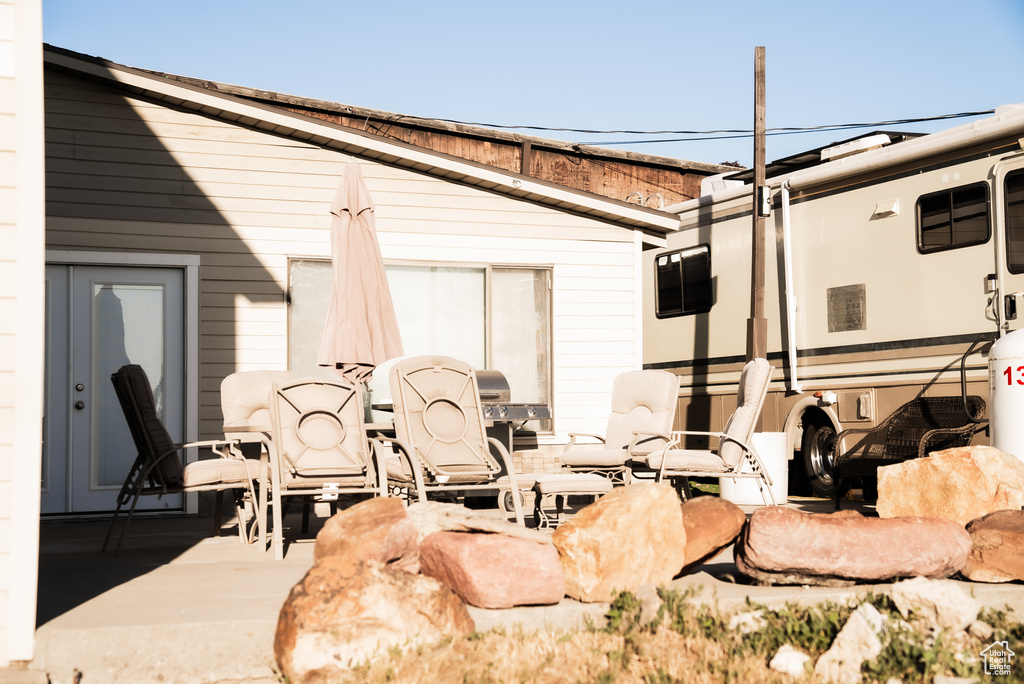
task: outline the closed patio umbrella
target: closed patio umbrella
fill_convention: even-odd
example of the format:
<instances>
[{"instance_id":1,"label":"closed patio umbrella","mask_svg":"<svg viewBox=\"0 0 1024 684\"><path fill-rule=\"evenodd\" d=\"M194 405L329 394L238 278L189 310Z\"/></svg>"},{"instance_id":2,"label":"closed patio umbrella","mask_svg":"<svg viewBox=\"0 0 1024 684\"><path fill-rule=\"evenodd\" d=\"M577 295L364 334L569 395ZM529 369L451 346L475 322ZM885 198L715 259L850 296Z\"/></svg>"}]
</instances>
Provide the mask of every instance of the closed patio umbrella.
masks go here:
<instances>
[{"instance_id":1,"label":"closed patio umbrella","mask_svg":"<svg viewBox=\"0 0 1024 684\"><path fill-rule=\"evenodd\" d=\"M375 230L374 207L358 164L351 160L346 167L332 206L332 289L317 361L317 365L335 368L349 382L367 382L376 365L403 354L402 343Z\"/></svg>"}]
</instances>

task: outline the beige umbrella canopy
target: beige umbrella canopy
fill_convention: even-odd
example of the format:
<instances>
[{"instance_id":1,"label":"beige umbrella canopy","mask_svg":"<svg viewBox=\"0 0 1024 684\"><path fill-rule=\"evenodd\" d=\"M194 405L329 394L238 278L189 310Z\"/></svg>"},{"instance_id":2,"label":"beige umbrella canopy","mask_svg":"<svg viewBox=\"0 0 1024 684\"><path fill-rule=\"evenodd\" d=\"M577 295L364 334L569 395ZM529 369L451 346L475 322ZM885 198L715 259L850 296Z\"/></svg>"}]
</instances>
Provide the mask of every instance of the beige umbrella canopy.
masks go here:
<instances>
[{"instance_id":1,"label":"beige umbrella canopy","mask_svg":"<svg viewBox=\"0 0 1024 684\"><path fill-rule=\"evenodd\" d=\"M375 230L374 207L358 164L348 162L332 206L332 252L333 284L316 364L336 369L349 382L366 382L376 366L386 360L403 354L402 343Z\"/></svg>"}]
</instances>

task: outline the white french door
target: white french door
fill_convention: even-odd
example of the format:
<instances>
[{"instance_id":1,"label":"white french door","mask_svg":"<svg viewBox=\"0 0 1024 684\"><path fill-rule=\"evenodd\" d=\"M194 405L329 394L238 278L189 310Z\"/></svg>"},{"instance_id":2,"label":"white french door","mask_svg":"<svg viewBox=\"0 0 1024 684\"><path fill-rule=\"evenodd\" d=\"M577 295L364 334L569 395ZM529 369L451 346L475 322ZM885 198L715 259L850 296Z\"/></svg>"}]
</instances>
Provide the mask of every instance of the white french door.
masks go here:
<instances>
[{"instance_id":1,"label":"white french door","mask_svg":"<svg viewBox=\"0 0 1024 684\"><path fill-rule=\"evenodd\" d=\"M47 265L46 386L42 483L42 512L50 514L113 511L116 497L137 453L110 379L111 374L126 363L142 365L149 378L161 417L175 441L183 441L185 421L185 269L81 265ZM141 498L138 509L181 509L181 495Z\"/></svg>"}]
</instances>

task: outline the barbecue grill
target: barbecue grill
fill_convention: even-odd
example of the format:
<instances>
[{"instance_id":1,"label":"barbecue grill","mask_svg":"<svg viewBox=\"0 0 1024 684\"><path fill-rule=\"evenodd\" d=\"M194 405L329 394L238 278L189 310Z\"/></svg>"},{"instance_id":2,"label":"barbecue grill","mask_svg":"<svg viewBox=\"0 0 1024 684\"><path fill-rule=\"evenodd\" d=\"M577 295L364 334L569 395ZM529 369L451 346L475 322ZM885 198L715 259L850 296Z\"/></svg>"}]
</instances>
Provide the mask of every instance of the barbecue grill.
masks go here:
<instances>
[{"instance_id":1,"label":"barbecue grill","mask_svg":"<svg viewBox=\"0 0 1024 684\"><path fill-rule=\"evenodd\" d=\"M478 370L476 374L484 419L499 421L517 422L538 419L547 419L551 417L549 405L536 403L516 403L511 401L511 391L506 378L499 370Z\"/></svg>"}]
</instances>

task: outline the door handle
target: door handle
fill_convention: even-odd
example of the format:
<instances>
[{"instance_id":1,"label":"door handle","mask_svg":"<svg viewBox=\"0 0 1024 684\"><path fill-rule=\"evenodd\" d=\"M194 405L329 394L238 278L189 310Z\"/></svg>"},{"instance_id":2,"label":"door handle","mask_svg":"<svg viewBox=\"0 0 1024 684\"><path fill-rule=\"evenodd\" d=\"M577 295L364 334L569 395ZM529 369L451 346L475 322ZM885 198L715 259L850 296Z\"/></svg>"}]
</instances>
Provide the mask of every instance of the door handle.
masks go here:
<instances>
[{"instance_id":1,"label":"door handle","mask_svg":"<svg viewBox=\"0 0 1024 684\"><path fill-rule=\"evenodd\" d=\"M85 402L80 400L76 401L74 405L75 409L79 410L83 410L85 407Z\"/></svg>"}]
</instances>

